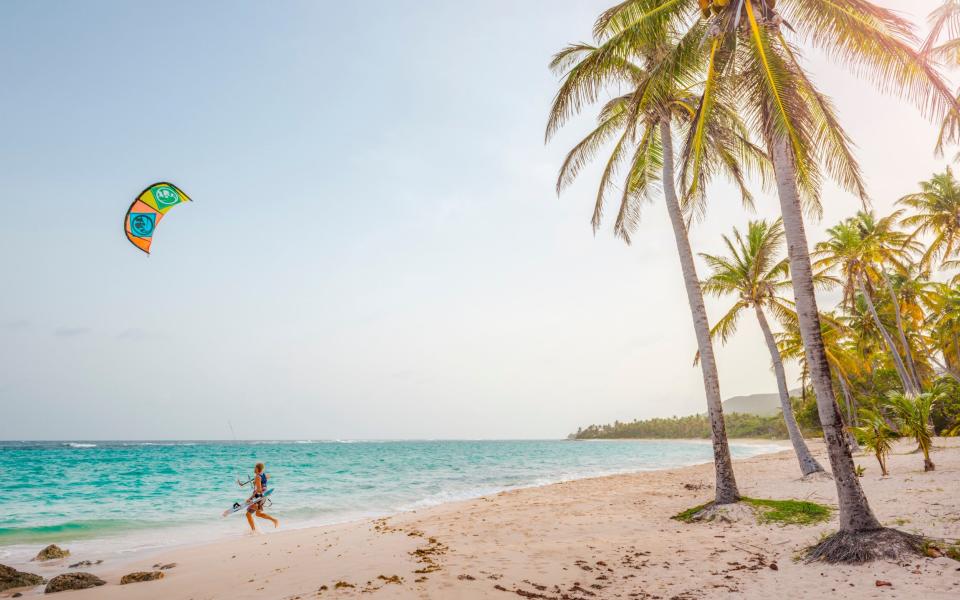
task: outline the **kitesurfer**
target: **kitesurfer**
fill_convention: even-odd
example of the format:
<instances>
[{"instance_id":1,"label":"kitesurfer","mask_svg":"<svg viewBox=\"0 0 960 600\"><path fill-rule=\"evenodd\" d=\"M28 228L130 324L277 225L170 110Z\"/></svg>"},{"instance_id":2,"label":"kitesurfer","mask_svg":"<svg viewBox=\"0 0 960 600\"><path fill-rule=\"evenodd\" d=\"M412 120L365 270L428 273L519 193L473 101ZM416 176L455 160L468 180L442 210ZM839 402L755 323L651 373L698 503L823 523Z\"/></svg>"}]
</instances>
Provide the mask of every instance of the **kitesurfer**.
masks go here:
<instances>
[{"instance_id":1,"label":"kitesurfer","mask_svg":"<svg viewBox=\"0 0 960 600\"><path fill-rule=\"evenodd\" d=\"M249 506L246 513L246 517L252 531L256 532L256 526L253 518L254 516L271 521L276 529L279 524L277 519L263 512L264 504L267 500L263 497L266 487L268 476L265 471L265 465L262 463L256 463L254 470L254 474L252 481L254 487L254 491L252 495L248 500Z\"/></svg>"}]
</instances>

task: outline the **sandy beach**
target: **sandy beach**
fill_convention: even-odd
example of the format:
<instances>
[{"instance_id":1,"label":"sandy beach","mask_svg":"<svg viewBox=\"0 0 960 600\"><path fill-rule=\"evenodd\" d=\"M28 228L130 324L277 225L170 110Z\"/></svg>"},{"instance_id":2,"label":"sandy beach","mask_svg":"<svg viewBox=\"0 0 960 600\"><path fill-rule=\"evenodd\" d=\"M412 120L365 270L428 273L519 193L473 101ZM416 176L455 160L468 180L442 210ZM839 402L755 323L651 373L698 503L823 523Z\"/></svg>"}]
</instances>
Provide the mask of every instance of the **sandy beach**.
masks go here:
<instances>
[{"instance_id":1,"label":"sandy beach","mask_svg":"<svg viewBox=\"0 0 960 600\"><path fill-rule=\"evenodd\" d=\"M946 557L917 559L901 565L883 561L858 567L798 563L796 553L835 527L836 519L817 526L761 525L753 522L684 524L669 517L711 498L711 464L679 469L595 478L514 491L385 518L321 528L270 531L236 540L173 549L132 564L107 564L88 569L109 582L104 587L64 593L64 598L201 600L227 598L426 598L653 599L732 598L819 598L830 595L847 598L955 598L960 596L960 563ZM881 478L873 456L859 455L856 461L867 468L863 482L875 512L883 523L950 541L960 537L960 439L937 439L936 472L923 473L921 458L903 441L890 458L891 477ZM793 453L786 451L736 462L741 493L754 498L801 499L834 505L833 481L800 481ZM160 581L118 585L123 574L175 562ZM76 556L32 569L48 578L66 570L66 563L95 557ZM813 442L814 452L826 464L822 443Z\"/></svg>"}]
</instances>

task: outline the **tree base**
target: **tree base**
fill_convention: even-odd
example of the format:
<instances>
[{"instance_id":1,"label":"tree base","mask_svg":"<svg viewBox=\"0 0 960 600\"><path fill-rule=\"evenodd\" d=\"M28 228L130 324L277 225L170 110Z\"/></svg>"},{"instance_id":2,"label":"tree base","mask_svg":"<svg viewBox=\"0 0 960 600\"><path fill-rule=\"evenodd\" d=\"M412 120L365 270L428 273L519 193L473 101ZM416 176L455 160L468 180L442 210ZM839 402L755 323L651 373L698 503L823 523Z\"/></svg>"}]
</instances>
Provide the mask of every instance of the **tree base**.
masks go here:
<instances>
[{"instance_id":1,"label":"tree base","mask_svg":"<svg viewBox=\"0 0 960 600\"><path fill-rule=\"evenodd\" d=\"M878 560L897 560L908 557L924 556L924 537L907 533L894 529L882 528L876 530L852 532L846 531L839 531L827 537L804 552L805 563L821 561L829 563L861 564Z\"/></svg>"},{"instance_id":2,"label":"tree base","mask_svg":"<svg viewBox=\"0 0 960 600\"><path fill-rule=\"evenodd\" d=\"M756 522L757 518L755 509L751 506L741 502L736 503L720 504L711 503L699 510L689 517L689 521L694 522L707 522L734 523L742 521Z\"/></svg>"}]
</instances>

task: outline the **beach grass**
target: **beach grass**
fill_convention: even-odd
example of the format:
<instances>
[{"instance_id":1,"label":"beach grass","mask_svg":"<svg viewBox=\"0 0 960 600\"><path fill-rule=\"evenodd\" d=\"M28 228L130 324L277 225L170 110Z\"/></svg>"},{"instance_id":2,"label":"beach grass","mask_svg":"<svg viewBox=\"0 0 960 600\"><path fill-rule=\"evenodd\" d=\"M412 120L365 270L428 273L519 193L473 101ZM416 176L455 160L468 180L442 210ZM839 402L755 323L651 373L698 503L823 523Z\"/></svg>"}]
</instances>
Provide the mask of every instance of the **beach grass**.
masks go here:
<instances>
[{"instance_id":1,"label":"beach grass","mask_svg":"<svg viewBox=\"0 0 960 600\"><path fill-rule=\"evenodd\" d=\"M830 518L833 509L828 506L806 501L794 500L780 500L744 498L742 500L758 509L758 521L762 523L774 523L786 525L810 525L826 521Z\"/></svg>"},{"instance_id":2,"label":"beach grass","mask_svg":"<svg viewBox=\"0 0 960 600\"><path fill-rule=\"evenodd\" d=\"M807 501L762 499L741 497L742 502L756 509L758 523L772 523L784 525L810 525L823 522L829 519L833 509L831 507ZM695 521L696 515L713 504L713 501L687 509L672 517L676 520L689 523Z\"/></svg>"}]
</instances>

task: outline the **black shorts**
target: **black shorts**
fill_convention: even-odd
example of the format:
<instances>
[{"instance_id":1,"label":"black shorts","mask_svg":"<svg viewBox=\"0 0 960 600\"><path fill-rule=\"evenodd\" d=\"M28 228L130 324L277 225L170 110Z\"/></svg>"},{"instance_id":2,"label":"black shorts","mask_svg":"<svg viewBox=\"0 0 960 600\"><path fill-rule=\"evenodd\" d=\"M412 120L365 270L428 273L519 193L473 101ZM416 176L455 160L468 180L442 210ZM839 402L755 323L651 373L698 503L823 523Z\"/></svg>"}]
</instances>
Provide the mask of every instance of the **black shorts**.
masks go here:
<instances>
[{"instance_id":1,"label":"black shorts","mask_svg":"<svg viewBox=\"0 0 960 600\"><path fill-rule=\"evenodd\" d=\"M260 494L255 494L253 498L255 500L260 499L252 503L247 509L247 513L254 513L258 511L262 510L265 500Z\"/></svg>"}]
</instances>

